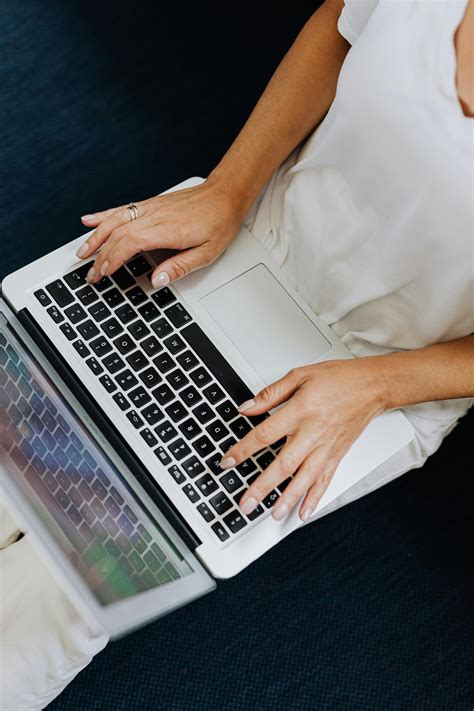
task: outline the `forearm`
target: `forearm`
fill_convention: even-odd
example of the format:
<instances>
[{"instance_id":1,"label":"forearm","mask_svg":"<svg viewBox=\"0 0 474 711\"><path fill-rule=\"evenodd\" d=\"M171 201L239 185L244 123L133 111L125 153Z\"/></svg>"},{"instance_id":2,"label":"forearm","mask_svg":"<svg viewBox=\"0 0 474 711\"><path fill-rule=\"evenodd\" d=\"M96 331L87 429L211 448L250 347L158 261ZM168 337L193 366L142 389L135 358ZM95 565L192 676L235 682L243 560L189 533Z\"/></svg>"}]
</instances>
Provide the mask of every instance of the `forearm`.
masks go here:
<instances>
[{"instance_id":1,"label":"forearm","mask_svg":"<svg viewBox=\"0 0 474 711\"><path fill-rule=\"evenodd\" d=\"M227 182L235 192L245 213L276 169L291 152L314 128L323 118L334 99L339 72L350 45L337 31L337 21L343 6L343 0L327 0L311 17L280 64L244 127L210 177Z\"/></svg>"},{"instance_id":2,"label":"forearm","mask_svg":"<svg viewBox=\"0 0 474 711\"><path fill-rule=\"evenodd\" d=\"M375 364L378 369L378 377L382 387L384 411L424 402L474 396L474 334L460 339L415 350L392 353L387 355L374 357Z\"/></svg>"}]
</instances>

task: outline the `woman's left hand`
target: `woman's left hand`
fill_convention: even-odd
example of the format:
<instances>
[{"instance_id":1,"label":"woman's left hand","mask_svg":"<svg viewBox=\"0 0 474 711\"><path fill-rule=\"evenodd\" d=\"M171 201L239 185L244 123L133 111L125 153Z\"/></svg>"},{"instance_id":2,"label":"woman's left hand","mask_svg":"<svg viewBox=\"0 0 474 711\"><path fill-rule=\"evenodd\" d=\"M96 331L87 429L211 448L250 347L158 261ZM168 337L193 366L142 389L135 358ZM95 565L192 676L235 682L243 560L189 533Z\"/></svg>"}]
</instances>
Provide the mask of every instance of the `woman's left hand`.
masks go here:
<instances>
[{"instance_id":1,"label":"woman's left hand","mask_svg":"<svg viewBox=\"0 0 474 711\"><path fill-rule=\"evenodd\" d=\"M380 365L381 356L356 359L328 361L295 369L259 392L254 399L242 404L238 410L247 416L262 414L280 404L285 403L226 451L221 463L223 469L232 468L263 448L286 436L286 441L278 455L251 485L240 501L241 510L246 514L251 513L273 489L296 472L275 504L272 512L275 519L281 519L292 510L300 498L304 496L299 512L302 520L307 521L314 512L341 459L369 422L377 415L389 409L389 395Z\"/></svg>"}]
</instances>

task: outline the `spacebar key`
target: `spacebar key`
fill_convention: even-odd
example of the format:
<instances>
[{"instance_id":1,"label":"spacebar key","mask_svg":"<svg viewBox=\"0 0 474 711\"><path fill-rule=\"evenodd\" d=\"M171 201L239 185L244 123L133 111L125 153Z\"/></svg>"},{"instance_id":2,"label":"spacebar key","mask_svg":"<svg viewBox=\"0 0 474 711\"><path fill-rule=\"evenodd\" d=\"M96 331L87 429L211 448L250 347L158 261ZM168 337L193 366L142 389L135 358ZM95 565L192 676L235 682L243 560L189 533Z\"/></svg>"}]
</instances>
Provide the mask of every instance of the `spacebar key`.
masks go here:
<instances>
[{"instance_id":1,"label":"spacebar key","mask_svg":"<svg viewBox=\"0 0 474 711\"><path fill-rule=\"evenodd\" d=\"M180 330L180 334L189 344L215 377L218 382L236 403L239 404L246 400L253 398L253 394L246 384L242 380L202 330L196 323L192 323Z\"/></svg>"}]
</instances>

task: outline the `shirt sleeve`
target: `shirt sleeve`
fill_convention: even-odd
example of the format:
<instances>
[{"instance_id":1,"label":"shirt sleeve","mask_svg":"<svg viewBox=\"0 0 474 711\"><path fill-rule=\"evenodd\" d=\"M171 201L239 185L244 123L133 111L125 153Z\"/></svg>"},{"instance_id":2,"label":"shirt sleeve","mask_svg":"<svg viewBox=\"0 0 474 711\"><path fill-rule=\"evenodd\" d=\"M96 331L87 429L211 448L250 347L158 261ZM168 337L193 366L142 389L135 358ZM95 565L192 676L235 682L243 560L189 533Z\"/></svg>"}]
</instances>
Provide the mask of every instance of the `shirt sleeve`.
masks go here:
<instances>
[{"instance_id":1,"label":"shirt sleeve","mask_svg":"<svg viewBox=\"0 0 474 711\"><path fill-rule=\"evenodd\" d=\"M379 1L380 0L345 0L344 6L338 21L338 29L340 34L352 45L358 38L369 20Z\"/></svg>"}]
</instances>

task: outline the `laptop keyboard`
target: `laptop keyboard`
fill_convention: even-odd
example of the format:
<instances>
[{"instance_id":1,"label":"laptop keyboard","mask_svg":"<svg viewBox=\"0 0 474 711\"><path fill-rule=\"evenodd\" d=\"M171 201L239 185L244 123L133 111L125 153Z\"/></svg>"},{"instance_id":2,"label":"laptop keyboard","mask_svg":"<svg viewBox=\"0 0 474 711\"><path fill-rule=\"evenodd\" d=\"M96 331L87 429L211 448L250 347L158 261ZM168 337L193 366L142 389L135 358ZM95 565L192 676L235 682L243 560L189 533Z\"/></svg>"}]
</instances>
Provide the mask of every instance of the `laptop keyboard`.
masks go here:
<instances>
[{"instance_id":1,"label":"laptop keyboard","mask_svg":"<svg viewBox=\"0 0 474 711\"><path fill-rule=\"evenodd\" d=\"M129 492L116 481L114 485L97 458L88 448L87 441L71 420L61 413L4 334L0 332L0 443L55 520L65 522L62 528L88 568L96 566L106 577L113 570L113 579L108 578L97 592L105 603L117 595L123 597L164 584L182 576L166 553L159 538Z\"/></svg>"},{"instance_id":2,"label":"laptop keyboard","mask_svg":"<svg viewBox=\"0 0 474 711\"><path fill-rule=\"evenodd\" d=\"M238 507L238 502L247 488L273 459L283 443L283 439L229 471L219 468L219 461L226 450L268 415L248 418L238 414L237 404L254 396L168 286L154 292L149 276L153 266L141 254L112 275L91 286L84 281L92 261L35 291L34 295L62 334L88 366L118 410L123 413L166 469L175 486L182 490L217 539L224 543L241 534L268 513L289 480L271 492L255 511L246 517Z\"/></svg>"}]
</instances>

